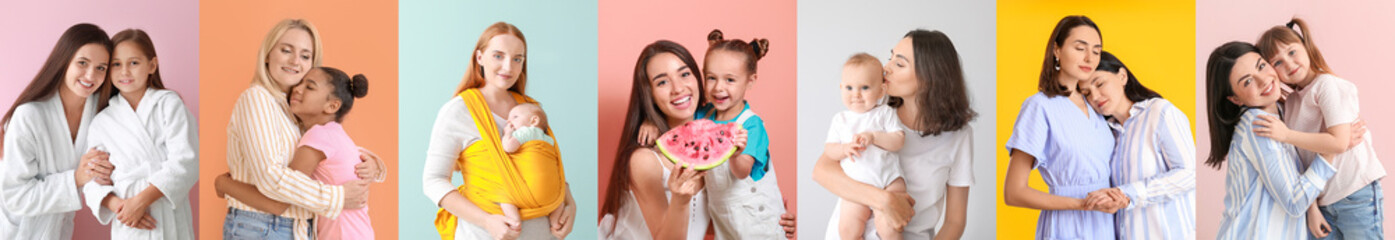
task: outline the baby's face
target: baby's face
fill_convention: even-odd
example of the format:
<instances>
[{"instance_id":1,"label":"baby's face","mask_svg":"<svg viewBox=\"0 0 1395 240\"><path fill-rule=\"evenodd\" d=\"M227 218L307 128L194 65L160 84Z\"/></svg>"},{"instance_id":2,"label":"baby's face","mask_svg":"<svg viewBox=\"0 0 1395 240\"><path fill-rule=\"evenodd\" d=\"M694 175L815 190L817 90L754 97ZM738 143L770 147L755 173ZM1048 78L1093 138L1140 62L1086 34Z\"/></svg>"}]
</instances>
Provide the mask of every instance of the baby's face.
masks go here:
<instances>
[{"instance_id":1,"label":"baby's face","mask_svg":"<svg viewBox=\"0 0 1395 240\"><path fill-rule=\"evenodd\" d=\"M877 106L878 101L882 98L885 92L884 83L881 76L882 70L876 66L868 65L864 66L858 65L849 65L844 67L839 88L842 97L843 103L849 110L856 112L866 112Z\"/></svg>"},{"instance_id":2,"label":"baby's face","mask_svg":"<svg viewBox=\"0 0 1395 240\"><path fill-rule=\"evenodd\" d=\"M518 129L524 127L536 127L542 122L536 111L539 110L528 105L520 104L509 111L506 121L513 129Z\"/></svg>"}]
</instances>

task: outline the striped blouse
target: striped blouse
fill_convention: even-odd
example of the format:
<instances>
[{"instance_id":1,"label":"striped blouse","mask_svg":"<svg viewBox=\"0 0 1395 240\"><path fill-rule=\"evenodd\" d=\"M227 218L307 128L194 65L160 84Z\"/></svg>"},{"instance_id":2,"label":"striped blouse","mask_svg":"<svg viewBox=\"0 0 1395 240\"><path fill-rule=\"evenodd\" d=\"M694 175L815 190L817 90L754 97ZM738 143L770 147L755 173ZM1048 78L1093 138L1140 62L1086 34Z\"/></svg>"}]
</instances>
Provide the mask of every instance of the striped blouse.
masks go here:
<instances>
[{"instance_id":1,"label":"striped blouse","mask_svg":"<svg viewBox=\"0 0 1395 240\"><path fill-rule=\"evenodd\" d=\"M1242 116L1235 130L1227 156L1225 209L1217 239L1310 239L1305 219L1308 207L1313 204L1328 180L1335 174L1335 170L1326 160L1319 157L1304 171L1300 171L1301 163L1293 146L1255 135L1252 131L1254 122L1261 115L1274 115L1257 109L1248 109Z\"/></svg>"},{"instance_id":2,"label":"striped blouse","mask_svg":"<svg viewBox=\"0 0 1395 240\"><path fill-rule=\"evenodd\" d=\"M1130 205L1115 214L1117 239L1195 239L1195 170L1196 150L1187 116L1168 101L1161 98L1153 98L1133 104L1129 111L1130 115L1122 125L1110 122L1117 136L1111 167L1111 177L1112 185L1122 190L1130 199Z\"/></svg>"},{"instance_id":3,"label":"striped blouse","mask_svg":"<svg viewBox=\"0 0 1395 240\"><path fill-rule=\"evenodd\" d=\"M258 85L254 85L241 94L235 104L228 127L228 145L227 158L229 170L234 180L255 185L261 193L274 200L293 205L279 216L296 219L294 233L295 239L308 239L309 221L319 214L331 218L337 217L341 212L344 198L343 187L321 183L300 172L290 169L287 164L301 134L289 111L285 93L275 92ZM229 196L228 201L229 207L256 212L262 212Z\"/></svg>"}]
</instances>

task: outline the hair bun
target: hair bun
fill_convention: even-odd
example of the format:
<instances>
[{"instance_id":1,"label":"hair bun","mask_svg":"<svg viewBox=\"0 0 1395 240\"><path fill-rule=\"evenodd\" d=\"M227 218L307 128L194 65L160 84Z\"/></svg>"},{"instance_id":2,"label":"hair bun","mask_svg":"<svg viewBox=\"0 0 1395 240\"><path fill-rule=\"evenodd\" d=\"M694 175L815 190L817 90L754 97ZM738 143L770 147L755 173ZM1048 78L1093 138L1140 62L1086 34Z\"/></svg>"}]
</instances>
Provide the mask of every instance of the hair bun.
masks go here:
<instances>
[{"instance_id":1,"label":"hair bun","mask_svg":"<svg viewBox=\"0 0 1395 240\"><path fill-rule=\"evenodd\" d=\"M352 77L349 85L349 89L348 89L355 98L361 98L365 97L368 91L368 83L366 77L362 74L357 74Z\"/></svg>"},{"instance_id":2,"label":"hair bun","mask_svg":"<svg viewBox=\"0 0 1395 240\"><path fill-rule=\"evenodd\" d=\"M767 55L768 51L768 46L769 44L767 39L762 38L758 38L753 40L748 44L750 44L757 60L762 58Z\"/></svg>"},{"instance_id":3,"label":"hair bun","mask_svg":"<svg viewBox=\"0 0 1395 240\"><path fill-rule=\"evenodd\" d=\"M707 39L709 43L709 46L718 44L719 43L724 40L724 37L722 32L718 29L714 29L708 34Z\"/></svg>"}]
</instances>

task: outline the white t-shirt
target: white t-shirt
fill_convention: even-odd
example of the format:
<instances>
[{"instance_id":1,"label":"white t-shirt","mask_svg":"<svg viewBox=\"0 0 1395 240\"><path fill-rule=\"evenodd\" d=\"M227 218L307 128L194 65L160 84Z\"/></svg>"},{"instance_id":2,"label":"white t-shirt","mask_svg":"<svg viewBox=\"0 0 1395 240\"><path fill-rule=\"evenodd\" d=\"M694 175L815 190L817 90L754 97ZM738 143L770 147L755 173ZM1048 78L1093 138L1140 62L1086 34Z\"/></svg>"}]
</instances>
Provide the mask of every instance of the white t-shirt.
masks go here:
<instances>
[{"instance_id":1,"label":"white t-shirt","mask_svg":"<svg viewBox=\"0 0 1395 240\"><path fill-rule=\"evenodd\" d=\"M885 105L881 105L860 114L849 110L842 111L835 115L830 126L826 143L853 143L857 134L871 132L880 132L903 131L901 125L894 109ZM870 145L860 153L860 157L850 156L840 161L840 165L846 174L855 180L881 188L885 188L890 183L903 175L897 156L875 145Z\"/></svg>"},{"instance_id":2,"label":"white t-shirt","mask_svg":"<svg viewBox=\"0 0 1395 240\"><path fill-rule=\"evenodd\" d=\"M943 215L944 202L947 189L946 185L960 187L968 187L974 183L972 167L973 159L973 129L967 125L960 130L922 137L920 133L901 125L906 136L903 148L897 152L902 168L906 171L904 176L909 195L916 200L915 214L902 231L904 239L929 239L933 237L935 229ZM829 227L825 235L834 239L839 236L836 227ZM827 226L839 226L839 216L835 213ZM878 239L875 234L864 234L865 239Z\"/></svg>"},{"instance_id":3,"label":"white t-shirt","mask_svg":"<svg viewBox=\"0 0 1395 240\"><path fill-rule=\"evenodd\" d=\"M1359 104L1357 87L1352 83L1330 74L1321 74L1306 87L1291 94L1288 98L1283 119L1289 128L1295 131L1314 133L1319 133L1329 126L1353 123L1359 116ZM1378 159L1371 144L1372 136L1367 132L1362 143L1347 151L1332 157L1337 173L1328 182L1317 204L1325 206L1336 202L1386 175L1386 171ZM1313 161L1318 153L1298 148L1299 157L1306 163Z\"/></svg>"}]
</instances>

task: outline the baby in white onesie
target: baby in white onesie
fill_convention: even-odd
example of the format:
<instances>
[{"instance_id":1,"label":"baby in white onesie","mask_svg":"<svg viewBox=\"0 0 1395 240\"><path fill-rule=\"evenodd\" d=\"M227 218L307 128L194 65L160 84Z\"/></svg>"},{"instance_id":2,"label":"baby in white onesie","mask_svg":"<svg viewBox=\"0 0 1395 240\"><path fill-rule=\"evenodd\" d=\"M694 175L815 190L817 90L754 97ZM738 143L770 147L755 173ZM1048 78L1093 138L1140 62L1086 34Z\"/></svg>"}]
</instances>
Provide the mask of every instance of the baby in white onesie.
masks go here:
<instances>
[{"instance_id":1,"label":"baby in white onesie","mask_svg":"<svg viewBox=\"0 0 1395 240\"><path fill-rule=\"evenodd\" d=\"M875 57L865 53L860 53L851 57L844 65L839 89L844 104L848 109L834 116L828 134L824 154L834 159L840 159L840 166L846 174L855 180L891 191L906 191L901 168L897 155L893 153L901 148L905 137L894 109L882 103L886 89L883 78L881 64ZM841 199L842 205L838 211L842 220L839 227L840 237L844 239L859 239L866 232L865 225L871 217L871 209L864 205ZM883 239L900 239L902 235L889 229L876 229L878 236Z\"/></svg>"}]
</instances>

